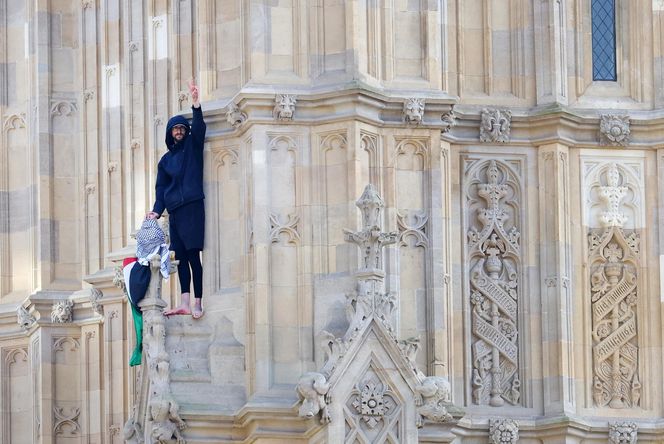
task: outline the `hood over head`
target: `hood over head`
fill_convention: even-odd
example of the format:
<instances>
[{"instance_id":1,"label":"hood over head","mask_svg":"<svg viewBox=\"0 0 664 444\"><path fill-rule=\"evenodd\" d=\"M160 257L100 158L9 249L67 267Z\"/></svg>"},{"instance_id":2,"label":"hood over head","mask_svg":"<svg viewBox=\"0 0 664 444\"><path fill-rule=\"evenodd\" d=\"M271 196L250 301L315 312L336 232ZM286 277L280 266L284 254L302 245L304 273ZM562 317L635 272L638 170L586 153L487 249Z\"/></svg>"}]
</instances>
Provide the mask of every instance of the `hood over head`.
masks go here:
<instances>
[{"instance_id":1,"label":"hood over head","mask_svg":"<svg viewBox=\"0 0 664 444\"><path fill-rule=\"evenodd\" d=\"M185 139L189 134L191 130L189 122L187 118L181 115L177 115L170 118L167 124L166 129L165 141L168 149L170 150L175 144L174 140L171 134L172 128L177 125L184 125L186 128L186 134Z\"/></svg>"}]
</instances>

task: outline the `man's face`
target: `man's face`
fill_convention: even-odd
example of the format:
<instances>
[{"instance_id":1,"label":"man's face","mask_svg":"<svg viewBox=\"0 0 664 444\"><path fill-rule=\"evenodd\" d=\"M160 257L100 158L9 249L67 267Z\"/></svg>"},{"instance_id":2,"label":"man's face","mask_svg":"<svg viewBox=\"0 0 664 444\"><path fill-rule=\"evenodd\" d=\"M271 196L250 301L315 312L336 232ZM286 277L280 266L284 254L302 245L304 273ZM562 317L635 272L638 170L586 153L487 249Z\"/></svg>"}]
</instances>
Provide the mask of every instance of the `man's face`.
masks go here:
<instances>
[{"instance_id":1,"label":"man's face","mask_svg":"<svg viewBox=\"0 0 664 444\"><path fill-rule=\"evenodd\" d=\"M171 134L175 142L177 143L183 140L186 135L186 127L183 125L175 125L171 130Z\"/></svg>"}]
</instances>

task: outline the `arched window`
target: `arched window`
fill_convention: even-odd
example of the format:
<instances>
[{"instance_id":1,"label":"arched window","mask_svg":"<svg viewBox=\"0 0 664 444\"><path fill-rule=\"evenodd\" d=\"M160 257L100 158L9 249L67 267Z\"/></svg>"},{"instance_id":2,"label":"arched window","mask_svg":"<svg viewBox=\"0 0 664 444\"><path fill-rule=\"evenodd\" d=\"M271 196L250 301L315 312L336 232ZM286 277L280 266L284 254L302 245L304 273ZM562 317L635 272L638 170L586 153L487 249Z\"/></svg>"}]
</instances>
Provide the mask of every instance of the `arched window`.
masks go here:
<instances>
[{"instance_id":1,"label":"arched window","mask_svg":"<svg viewBox=\"0 0 664 444\"><path fill-rule=\"evenodd\" d=\"M592 0L591 5L592 27L592 52L593 80L606 81L617 81L616 64L616 19L615 0Z\"/></svg>"}]
</instances>

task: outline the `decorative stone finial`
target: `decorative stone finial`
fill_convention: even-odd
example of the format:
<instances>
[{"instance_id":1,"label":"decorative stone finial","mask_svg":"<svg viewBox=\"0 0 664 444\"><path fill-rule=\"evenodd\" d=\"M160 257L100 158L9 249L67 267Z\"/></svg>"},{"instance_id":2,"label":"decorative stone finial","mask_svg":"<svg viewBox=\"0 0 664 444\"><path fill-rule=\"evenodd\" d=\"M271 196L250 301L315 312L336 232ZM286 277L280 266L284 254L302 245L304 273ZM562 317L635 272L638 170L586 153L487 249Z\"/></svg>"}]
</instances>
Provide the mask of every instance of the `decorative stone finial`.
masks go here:
<instances>
[{"instance_id":1,"label":"decorative stone finial","mask_svg":"<svg viewBox=\"0 0 664 444\"><path fill-rule=\"evenodd\" d=\"M606 173L606 180L607 186L599 186L599 198L606 204L607 210L601 213L600 217L600 221L603 226L608 227L614 226L622 228L628 217L620 210L622 201L628 192L628 188L624 186L620 186L620 174L616 163L612 163Z\"/></svg>"},{"instance_id":2,"label":"decorative stone finial","mask_svg":"<svg viewBox=\"0 0 664 444\"><path fill-rule=\"evenodd\" d=\"M362 215L363 228L360 232L355 232L348 230L344 230L346 241L354 243L363 251L363 261L361 271L372 270L382 270L382 247L396 242L398 238L398 232L391 232L387 233L381 231L380 214L384 204L372 184L368 184L363 193L356 203L356 206L361 209Z\"/></svg>"}]
</instances>

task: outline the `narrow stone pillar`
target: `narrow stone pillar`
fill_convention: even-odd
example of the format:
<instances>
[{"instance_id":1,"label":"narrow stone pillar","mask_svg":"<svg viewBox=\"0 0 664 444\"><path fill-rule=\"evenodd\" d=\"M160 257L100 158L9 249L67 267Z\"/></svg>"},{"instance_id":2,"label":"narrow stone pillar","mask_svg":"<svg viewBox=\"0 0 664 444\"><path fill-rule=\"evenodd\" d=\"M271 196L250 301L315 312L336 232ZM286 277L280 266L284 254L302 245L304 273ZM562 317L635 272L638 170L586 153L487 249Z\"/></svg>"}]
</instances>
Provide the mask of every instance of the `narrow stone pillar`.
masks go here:
<instances>
[{"instance_id":1,"label":"narrow stone pillar","mask_svg":"<svg viewBox=\"0 0 664 444\"><path fill-rule=\"evenodd\" d=\"M560 144L539 146L539 182L541 290L542 312L543 400L546 415L560 414L573 411L574 401L572 331L572 311L570 271L570 249L569 154L567 146Z\"/></svg>"}]
</instances>

